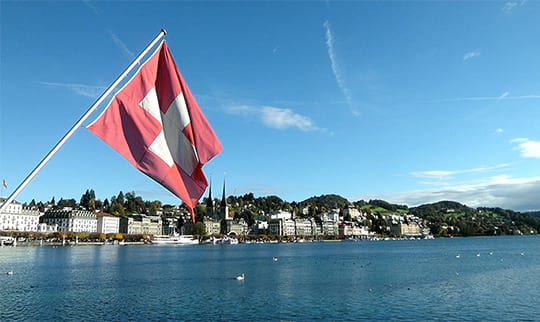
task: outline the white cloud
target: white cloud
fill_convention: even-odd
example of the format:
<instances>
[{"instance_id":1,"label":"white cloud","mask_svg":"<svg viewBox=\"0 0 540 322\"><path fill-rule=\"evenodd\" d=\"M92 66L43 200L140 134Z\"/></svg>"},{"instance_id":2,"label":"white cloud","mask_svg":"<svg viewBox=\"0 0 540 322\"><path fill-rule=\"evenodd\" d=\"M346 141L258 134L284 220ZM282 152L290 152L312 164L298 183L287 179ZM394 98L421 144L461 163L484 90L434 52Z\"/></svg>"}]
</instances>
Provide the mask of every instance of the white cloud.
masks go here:
<instances>
[{"instance_id":1,"label":"white cloud","mask_svg":"<svg viewBox=\"0 0 540 322\"><path fill-rule=\"evenodd\" d=\"M135 54L131 51L129 49L125 44L125 43L118 38L112 31L109 31L109 33L113 41L116 45L129 60L133 60L135 58Z\"/></svg>"},{"instance_id":2,"label":"white cloud","mask_svg":"<svg viewBox=\"0 0 540 322\"><path fill-rule=\"evenodd\" d=\"M468 169L458 170L434 170L424 171L410 172L415 177L431 179L439 179L437 180L450 179L456 175L474 173L487 172L504 168L508 166L508 164L499 164L499 165L487 167L480 167Z\"/></svg>"},{"instance_id":3,"label":"white cloud","mask_svg":"<svg viewBox=\"0 0 540 322\"><path fill-rule=\"evenodd\" d=\"M82 1L95 15L100 16L100 10L94 5L93 1L88 0L84 0Z\"/></svg>"},{"instance_id":4,"label":"white cloud","mask_svg":"<svg viewBox=\"0 0 540 322\"><path fill-rule=\"evenodd\" d=\"M104 92L106 88L101 86L83 85L85 84L67 83L45 82L39 82L43 85L67 89L79 95L92 98L96 98Z\"/></svg>"},{"instance_id":5,"label":"white cloud","mask_svg":"<svg viewBox=\"0 0 540 322\"><path fill-rule=\"evenodd\" d=\"M466 60L476 57L480 55L480 52L477 50L474 51L465 53L463 59L464 60Z\"/></svg>"},{"instance_id":6,"label":"white cloud","mask_svg":"<svg viewBox=\"0 0 540 322\"><path fill-rule=\"evenodd\" d=\"M501 128L497 128L495 131L495 134L500 134L504 132L505 131Z\"/></svg>"},{"instance_id":7,"label":"white cloud","mask_svg":"<svg viewBox=\"0 0 540 322\"><path fill-rule=\"evenodd\" d=\"M502 8L503 12L508 13L512 13L512 12L515 8L523 6L526 1L527 0L523 0L519 1L509 1L505 2Z\"/></svg>"},{"instance_id":8,"label":"white cloud","mask_svg":"<svg viewBox=\"0 0 540 322\"><path fill-rule=\"evenodd\" d=\"M336 56L334 44L334 36L331 29L330 23L326 20L323 25L325 29L326 47L327 45L328 54L331 64L332 71L339 87L346 100L349 105L352 103L352 98L349 90L344 81L340 71Z\"/></svg>"},{"instance_id":9,"label":"white cloud","mask_svg":"<svg viewBox=\"0 0 540 322\"><path fill-rule=\"evenodd\" d=\"M282 108L267 106L234 105L226 107L226 111L231 114L244 115L244 116L253 115L259 119L263 124L270 128L279 129L296 128L302 131L307 132L319 131L320 132L326 132L328 130L317 127L313 121L309 117L301 115L288 108Z\"/></svg>"},{"instance_id":10,"label":"white cloud","mask_svg":"<svg viewBox=\"0 0 540 322\"><path fill-rule=\"evenodd\" d=\"M501 100L509 96L509 92L507 91L503 93L499 96L498 100Z\"/></svg>"},{"instance_id":11,"label":"white cloud","mask_svg":"<svg viewBox=\"0 0 540 322\"><path fill-rule=\"evenodd\" d=\"M538 141L533 141L526 138L517 138L512 140L511 141L511 142L517 144L517 148L520 152L521 156L525 158L540 158L540 142Z\"/></svg>"},{"instance_id":12,"label":"white cloud","mask_svg":"<svg viewBox=\"0 0 540 322\"><path fill-rule=\"evenodd\" d=\"M273 107L266 106L261 108L261 116L263 123L270 127L280 129L288 128L292 127L296 127L303 131L307 132L317 130L317 128L314 124L312 120L307 117L298 114L289 109L284 109Z\"/></svg>"},{"instance_id":13,"label":"white cloud","mask_svg":"<svg viewBox=\"0 0 540 322\"><path fill-rule=\"evenodd\" d=\"M482 182L474 184L451 185L443 187L431 189L402 192L391 192L387 193L371 194L367 197L360 197L350 198L353 200L366 199L382 199L392 203L405 204L411 207L446 200L456 201L471 207L499 207L519 211L536 210L540 210L540 200L538 196L540 193L540 177L516 178L502 175L488 178Z\"/></svg>"},{"instance_id":14,"label":"white cloud","mask_svg":"<svg viewBox=\"0 0 540 322\"><path fill-rule=\"evenodd\" d=\"M530 95L512 96L509 95L509 92L505 92L498 96L486 96L466 97L456 98L442 99L445 101L477 101L500 100L517 100L536 99L540 99L540 95L536 95L534 94Z\"/></svg>"}]
</instances>

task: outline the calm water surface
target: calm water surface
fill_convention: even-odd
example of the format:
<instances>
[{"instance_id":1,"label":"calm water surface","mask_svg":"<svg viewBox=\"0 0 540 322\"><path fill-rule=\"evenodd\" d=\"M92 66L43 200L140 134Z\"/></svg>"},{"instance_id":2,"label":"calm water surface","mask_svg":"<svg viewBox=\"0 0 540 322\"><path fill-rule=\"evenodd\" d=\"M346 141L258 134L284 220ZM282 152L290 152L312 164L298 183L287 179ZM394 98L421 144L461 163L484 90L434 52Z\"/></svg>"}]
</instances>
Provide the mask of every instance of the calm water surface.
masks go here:
<instances>
[{"instance_id":1,"label":"calm water surface","mask_svg":"<svg viewBox=\"0 0 540 322\"><path fill-rule=\"evenodd\" d=\"M138 246L8 247L0 248L0 320L5 321L179 321L314 321L419 321L423 320L460 321L540 321L540 236L516 236L510 237L462 238L408 241L346 242L292 244L266 244L195 246ZM241 273L246 273L244 282L234 278Z\"/></svg>"}]
</instances>

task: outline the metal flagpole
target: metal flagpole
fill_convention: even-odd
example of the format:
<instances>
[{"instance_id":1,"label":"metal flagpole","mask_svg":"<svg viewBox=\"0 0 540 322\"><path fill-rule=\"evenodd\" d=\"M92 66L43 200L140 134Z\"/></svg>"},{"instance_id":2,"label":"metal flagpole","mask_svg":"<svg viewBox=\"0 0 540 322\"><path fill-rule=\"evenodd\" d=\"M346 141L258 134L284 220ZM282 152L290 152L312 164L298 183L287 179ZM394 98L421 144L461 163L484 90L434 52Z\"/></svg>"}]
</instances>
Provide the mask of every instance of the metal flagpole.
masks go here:
<instances>
[{"instance_id":1,"label":"metal flagpole","mask_svg":"<svg viewBox=\"0 0 540 322\"><path fill-rule=\"evenodd\" d=\"M152 41L135 59L124 71L105 91L93 104L86 112L73 126L41 161L34 169L13 192L4 202L0 207L0 213L2 213L5 209L28 184L34 177L51 158L65 143L82 124L114 89L140 61L155 45L160 39L166 35L166 30L162 29L156 37Z\"/></svg>"}]
</instances>

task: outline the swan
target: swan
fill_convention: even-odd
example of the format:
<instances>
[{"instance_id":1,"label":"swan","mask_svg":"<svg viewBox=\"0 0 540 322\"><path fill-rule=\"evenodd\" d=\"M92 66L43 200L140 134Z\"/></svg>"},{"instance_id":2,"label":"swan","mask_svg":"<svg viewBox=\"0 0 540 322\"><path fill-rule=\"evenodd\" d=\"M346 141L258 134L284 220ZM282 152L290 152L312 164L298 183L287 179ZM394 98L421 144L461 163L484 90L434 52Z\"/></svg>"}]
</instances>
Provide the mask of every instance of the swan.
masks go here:
<instances>
[{"instance_id":1,"label":"swan","mask_svg":"<svg viewBox=\"0 0 540 322\"><path fill-rule=\"evenodd\" d=\"M235 280L240 280L238 281L243 280L244 280L245 276L244 278L244 273L243 273L235 278L237 279Z\"/></svg>"}]
</instances>

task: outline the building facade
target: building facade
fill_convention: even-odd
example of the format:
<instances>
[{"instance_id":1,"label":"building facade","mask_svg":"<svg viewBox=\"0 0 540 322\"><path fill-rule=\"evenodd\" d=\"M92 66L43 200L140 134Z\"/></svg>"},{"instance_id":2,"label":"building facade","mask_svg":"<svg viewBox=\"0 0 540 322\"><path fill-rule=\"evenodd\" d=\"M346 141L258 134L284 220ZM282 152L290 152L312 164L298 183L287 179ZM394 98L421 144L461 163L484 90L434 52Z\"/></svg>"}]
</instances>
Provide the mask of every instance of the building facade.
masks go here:
<instances>
[{"instance_id":1,"label":"building facade","mask_svg":"<svg viewBox=\"0 0 540 322\"><path fill-rule=\"evenodd\" d=\"M38 229L39 219L41 214L38 210L24 207L19 203L14 201L8 205L6 209L0 214L0 230L30 231L37 231ZM4 202L4 198L0 199L0 204Z\"/></svg>"},{"instance_id":2,"label":"building facade","mask_svg":"<svg viewBox=\"0 0 540 322\"><path fill-rule=\"evenodd\" d=\"M120 229L120 233L129 234L137 234L162 235L162 221L160 216L133 215L132 217L121 217L119 225Z\"/></svg>"},{"instance_id":3,"label":"building facade","mask_svg":"<svg viewBox=\"0 0 540 322\"><path fill-rule=\"evenodd\" d=\"M414 222L410 223L405 223L401 222L396 224L392 224L390 227L390 233L393 235L412 237L415 236L421 236L422 234L420 228L418 224Z\"/></svg>"},{"instance_id":4,"label":"building facade","mask_svg":"<svg viewBox=\"0 0 540 322\"><path fill-rule=\"evenodd\" d=\"M216 235L221 233L221 220L217 219L213 219L208 217L203 219L203 223L205 227L205 231L206 235Z\"/></svg>"},{"instance_id":5,"label":"building facade","mask_svg":"<svg viewBox=\"0 0 540 322\"><path fill-rule=\"evenodd\" d=\"M100 233L110 234L111 233L117 233L121 230L119 230L119 226L120 218L106 213L98 213L97 216L97 231Z\"/></svg>"},{"instance_id":6,"label":"building facade","mask_svg":"<svg viewBox=\"0 0 540 322\"><path fill-rule=\"evenodd\" d=\"M94 212L83 210L75 210L66 208L62 210L47 210L40 220L40 222L52 226L57 225L58 231L63 232L97 232L97 217Z\"/></svg>"}]
</instances>

